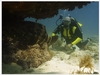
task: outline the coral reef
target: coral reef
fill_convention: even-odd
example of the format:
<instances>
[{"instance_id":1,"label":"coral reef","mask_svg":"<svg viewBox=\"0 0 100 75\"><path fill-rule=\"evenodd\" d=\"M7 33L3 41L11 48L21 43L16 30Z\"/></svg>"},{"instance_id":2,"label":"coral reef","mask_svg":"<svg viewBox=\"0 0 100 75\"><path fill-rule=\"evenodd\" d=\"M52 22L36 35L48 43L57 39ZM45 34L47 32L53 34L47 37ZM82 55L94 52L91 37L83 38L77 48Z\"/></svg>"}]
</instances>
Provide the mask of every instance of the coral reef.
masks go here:
<instances>
[{"instance_id":1,"label":"coral reef","mask_svg":"<svg viewBox=\"0 0 100 75\"><path fill-rule=\"evenodd\" d=\"M58 2L2 2L2 9L7 11L14 16L16 17L14 18L17 18L21 20L25 18L26 17L32 17L38 19L42 19L49 18L53 17L53 16L58 14L58 10L61 9L68 9L70 11L75 9L75 7L82 8L83 6L89 4L87 3L91 3L87 1L88 2L83 1L85 2L60 2L56 1ZM3 12L4 15L6 12Z\"/></svg>"},{"instance_id":2,"label":"coral reef","mask_svg":"<svg viewBox=\"0 0 100 75\"><path fill-rule=\"evenodd\" d=\"M24 51L22 50L16 51L18 52L12 55L13 59L15 59L15 62L21 66L24 68L22 69L27 69L33 67L37 67L43 63L51 59L52 57L52 56L49 50L48 51L48 47L47 43L44 43L42 47L41 47L37 44L35 44L29 48L29 49Z\"/></svg>"},{"instance_id":3,"label":"coral reef","mask_svg":"<svg viewBox=\"0 0 100 75\"><path fill-rule=\"evenodd\" d=\"M27 45L32 45L36 43L39 43L37 44L41 45L45 42L49 43L47 44L49 45L56 41L58 37L57 36L53 37L49 37L46 30L44 25L34 22L24 21L17 21L15 22L9 23L2 26L3 33L2 31L3 38L2 41L3 39L3 44L7 43L7 42L12 45L10 45L10 46L23 49L23 48L27 48Z\"/></svg>"},{"instance_id":4,"label":"coral reef","mask_svg":"<svg viewBox=\"0 0 100 75\"><path fill-rule=\"evenodd\" d=\"M42 63L45 61L46 61L52 57L53 56L53 52L51 57L48 53L48 52L50 53L49 49L48 48L50 45L56 41L58 37L57 36L53 37L49 37L46 31L45 26L42 25L38 23L26 21L17 21L15 22L9 23L5 25L3 25L2 40L2 62L6 64L8 64L12 62L16 62L21 64L21 67L23 64L23 67L27 68L32 67L30 66L35 67L37 67ZM15 56L15 54L17 58L17 55L20 56L18 60L19 61L14 61L16 60ZM38 44L38 46L34 46L33 48L38 48L36 49L31 50L32 48L31 46ZM38 56L41 58L37 59L39 58L37 57ZM46 45L43 44L46 43ZM36 56L34 55L37 54ZM28 62L28 67L27 65ZM24 59L25 57L25 61ZM39 55L40 53L40 56ZM48 55L50 56L47 56ZM33 63L34 62L36 63ZM30 65L31 63L31 66Z\"/></svg>"}]
</instances>

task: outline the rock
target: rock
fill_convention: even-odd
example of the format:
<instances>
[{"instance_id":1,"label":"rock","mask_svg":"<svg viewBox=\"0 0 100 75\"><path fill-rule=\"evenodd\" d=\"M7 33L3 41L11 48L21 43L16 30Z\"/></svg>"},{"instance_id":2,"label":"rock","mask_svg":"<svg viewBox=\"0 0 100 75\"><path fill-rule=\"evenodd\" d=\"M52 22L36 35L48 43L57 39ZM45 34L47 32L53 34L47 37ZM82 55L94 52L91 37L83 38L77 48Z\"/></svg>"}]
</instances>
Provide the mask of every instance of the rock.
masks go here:
<instances>
[{"instance_id":1,"label":"rock","mask_svg":"<svg viewBox=\"0 0 100 75\"><path fill-rule=\"evenodd\" d=\"M36 2L4 2L2 3L3 13L5 14L3 14L4 19L7 21L7 19L11 21L12 20L16 20L14 21L18 20L22 20L27 17L32 17L37 19L41 19L50 18L58 14L58 10L61 9L68 9L68 11L71 11L75 9L75 7L76 7L80 8L78 9L83 8L83 6L88 4L91 2L82 2L78 1L80 2L40 2L42 3ZM7 15L8 16L4 16L4 15ZM7 14L8 11L9 14ZM9 17L7 17L10 16L10 20Z\"/></svg>"},{"instance_id":2,"label":"rock","mask_svg":"<svg viewBox=\"0 0 100 75\"><path fill-rule=\"evenodd\" d=\"M32 68L37 67L43 63L51 59L52 58L50 52L49 54L48 46L44 46L48 44L44 43L46 44L42 45L46 48L44 49L40 47L36 44L35 43L34 47L24 51L22 50L18 51L17 53L13 55L16 60L17 64L18 64L24 68L22 69L27 69L31 67L34 67Z\"/></svg>"},{"instance_id":3,"label":"rock","mask_svg":"<svg viewBox=\"0 0 100 75\"><path fill-rule=\"evenodd\" d=\"M2 40L3 50L2 49L3 63L9 64L7 63L15 62L19 64L24 68L22 69L26 69L30 67L37 67L44 62L51 59L52 55L51 55L48 47L58 39L58 37L49 37L46 31L45 26L44 26L41 24L33 22L25 21L18 21L14 22L3 25L3 36ZM9 58L9 62L8 60Z\"/></svg>"}]
</instances>

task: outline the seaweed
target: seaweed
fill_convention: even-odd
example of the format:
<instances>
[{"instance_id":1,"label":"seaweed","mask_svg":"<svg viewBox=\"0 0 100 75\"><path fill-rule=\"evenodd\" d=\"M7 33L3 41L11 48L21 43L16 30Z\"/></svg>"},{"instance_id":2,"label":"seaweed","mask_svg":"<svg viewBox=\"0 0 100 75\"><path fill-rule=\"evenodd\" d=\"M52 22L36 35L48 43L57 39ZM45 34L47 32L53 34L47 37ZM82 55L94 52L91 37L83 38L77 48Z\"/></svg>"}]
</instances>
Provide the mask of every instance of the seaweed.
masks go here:
<instances>
[{"instance_id":1,"label":"seaweed","mask_svg":"<svg viewBox=\"0 0 100 75\"><path fill-rule=\"evenodd\" d=\"M79 71L78 69L75 73L73 70L72 74L76 73L77 74L92 74L93 70L93 68L92 59L90 55L85 55L84 57L80 58L79 67ZM87 70L89 71L84 71Z\"/></svg>"},{"instance_id":2,"label":"seaweed","mask_svg":"<svg viewBox=\"0 0 100 75\"><path fill-rule=\"evenodd\" d=\"M92 59L90 55L86 55L80 59L79 67L81 68L84 67L84 68L88 68L92 69L93 65L92 63Z\"/></svg>"}]
</instances>

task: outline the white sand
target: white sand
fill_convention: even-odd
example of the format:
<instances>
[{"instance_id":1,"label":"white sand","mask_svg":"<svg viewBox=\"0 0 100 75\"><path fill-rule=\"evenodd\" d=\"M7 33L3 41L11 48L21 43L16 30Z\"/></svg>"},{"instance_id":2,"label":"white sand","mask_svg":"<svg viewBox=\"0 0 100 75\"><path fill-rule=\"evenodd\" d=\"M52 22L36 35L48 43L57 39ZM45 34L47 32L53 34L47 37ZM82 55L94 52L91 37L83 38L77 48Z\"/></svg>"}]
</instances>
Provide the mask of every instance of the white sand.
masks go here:
<instances>
[{"instance_id":1,"label":"white sand","mask_svg":"<svg viewBox=\"0 0 100 75\"><path fill-rule=\"evenodd\" d=\"M70 55L66 55L64 52L60 52L54 56L50 61L48 61L37 68L33 70L35 70L35 72L44 73L70 73L71 71L72 70L78 68L78 66L74 66L69 64L66 63L68 62L66 62L69 56ZM63 56L63 57L62 58L62 56Z\"/></svg>"},{"instance_id":2,"label":"white sand","mask_svg":"<svg viewBox=\"0 0 100 75\"><path fill-rule=\"evenodd\" d=\"M54 55L51 60L44 63L37 68L30 68L30 70L25 70L23 73L22 71L22 69L18 69L21 70L21 71L18 71L18 73L22 73L34 74L38 73L41 74L45 73L48 74L72 74L74 71L74 73L78 71L76 70L79 70L79 64L80 58L88 54L91 56L92 56L93 61L90 63L93 63L93 67L94 65L93 70L94 70L98 72L99 72L99 51L97 45L93 45L95 46L92 46L92 50L77 50L73 51L69 50L50 50L53 51ZM87 68L83 71L86 72L90 72L90 69ZM6 71L6 66L4 70ZM10 71L12 70L10 69L9 69ZM14 69L13 67L13 69L12 72ZM8 70L7 72L9 73ZM92 70L91 73L93 72ZM14 73L13 71L12 73ZM69 52L71 53L68 53Z\"/></svg>"},{"instance_id":3,"label":"white sand","mask_svg":"<svg viewBox=\"0 0 100 75\"><path fill-rule=\"evenodd\" d=\"M32 73L49 73L53 74L51 73L65 74L70 74L75 71L79 70L79 65L78 67L79 62L79 58L80 56L78 55L81 55L80 52L81 54L82 52L84 56L85 52L84 53L83 52L84 51L78 51L75 56L75 53L74 55L75 52L73 54L69 55L66 54L66 53L59 51L58 54L55 55L51 60L46 62L37 68L34 68L34 71L36 71ZM98 71L98 67L99 65L97 61L94 66L95 66L94 69ZM87 68L85 72L89 72L89 68L88 70ZM79 54L77 53L79 52ZM86 52L87 54L87 51Z\"/></svg>"},{"instance_id":4,"label":"white sand","mask_svg":"<svg viewBox=\"0 0 100 75\"><path fill-rule=\"evenodd\" d=\"M80 58L86 56L84 55L89 55L94 58L91 59L94 61L91 62L93 65L93 70L92 70L88 69L90 68L86 68L85 67L84 72L89 72L93 73L93 71L94 69L94 71L99 72L99 58L98 60L99 56L98 53L99 55L99 53L97 45L93 46L92 45L92 50L91 51L89 50L80 50L78 49L77 51L77 49L71 53L69 54L66 53L69 51L66 51L62 50L64 51L51 50L53 51L55 55L54 56L51 60L44 63L37 68L34 68L34 72L31 73L40 73L55 74L72 74L73 71L74 73L79 70L81 70L79 68L79 64ZM95 57L95 55L97 52L97 57Z\"/></svg>"}]
</instances>

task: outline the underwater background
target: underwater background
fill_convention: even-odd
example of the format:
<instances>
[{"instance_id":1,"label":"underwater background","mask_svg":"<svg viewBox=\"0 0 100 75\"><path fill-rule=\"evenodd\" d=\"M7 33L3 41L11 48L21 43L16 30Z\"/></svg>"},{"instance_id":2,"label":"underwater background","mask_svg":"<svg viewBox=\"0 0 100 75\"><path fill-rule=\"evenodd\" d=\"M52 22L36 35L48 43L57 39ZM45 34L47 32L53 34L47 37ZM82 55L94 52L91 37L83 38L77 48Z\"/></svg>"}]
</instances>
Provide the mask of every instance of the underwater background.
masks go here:
<instances>
[{"instance_id":1,"label":"underwater background","mask_svg":"<svg viewBox=\"0 0 100 75\"><path fill-rule=\"evenodd\" d=\"M79 9L76 7L73 11L69 11L66 9L67 10L63 10L59 9L58 11L59 11L58 15L55 15L55 16L51 18L41 19L36 22L43 24L45 27L46 25L46 29L47 31L49 36L50 34L50 37L52 33L57 26L56 24L56 20L58 19L60 15L63 15L63 19L64 18L69 15L73 17L78 21L83 24L82 28L84 40L85 39L88 37L96 37L94 36L99 37L99 2L97 1L94 2L91 2L91 3L85 6L82 7L84 8ZM31 18L25 18L25 20L29 21L33 21L33 22L37 19ZM62 21L57 22L60 24L61 22Z\"/></svg>"},{"instance_id":2,"label":"underwater background","mask_svg":"<svg viewBox=\"0 0 100 75\"><path fill-rule=\"evenodd\" d=\"M55 48L52 48L50 45L49 49L52 55L52 59L48 61L47 61L39 66L40 67L35 68L31 67L28 69L23 70L23 68L17 64L13 62L10 64L3 64L2 62L2 73L5 74L98 74L100 72L99 69L99 37L99 1L94 1L96 2L92 2L89 4L80 9L79 9L76 7L73 11L63 10L59 9L58 11L59 11L58 15L55 15L55 16L51 18L41 19L37 20L37 22L40 23L46 27L46 30L49 36L51 36L52 33L55 29L57 27L56 22L60 15L63 15L63 19L64 18L69 15L73 17L78 21L83 24L82 28L84 40L88 37L92 38L95 42L90 42L84 50L80 50L76 48L76 50L65 49L65 43L61 41L58 40L56 44L54 44ZM35 22L36 20L35 18L28 17L23 20L28 21L30 21ZM58 24L59 24L63 21L59 21ZM30 48L28 51L29 51L33 50ZM19 49L19 53L20 55L20 51ZM47 53L44 55L48 55ZM24 66L26 65L21 64ZM27 53L27 51L25 52ZM29 52L31 53L33 52Z\"/></svg>"}]
</instances>

